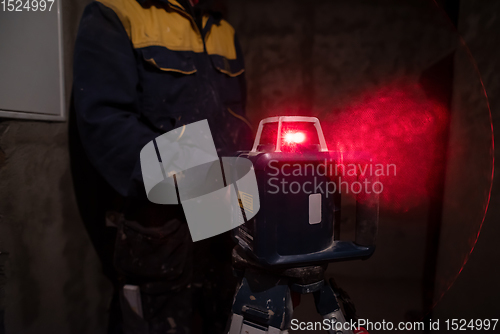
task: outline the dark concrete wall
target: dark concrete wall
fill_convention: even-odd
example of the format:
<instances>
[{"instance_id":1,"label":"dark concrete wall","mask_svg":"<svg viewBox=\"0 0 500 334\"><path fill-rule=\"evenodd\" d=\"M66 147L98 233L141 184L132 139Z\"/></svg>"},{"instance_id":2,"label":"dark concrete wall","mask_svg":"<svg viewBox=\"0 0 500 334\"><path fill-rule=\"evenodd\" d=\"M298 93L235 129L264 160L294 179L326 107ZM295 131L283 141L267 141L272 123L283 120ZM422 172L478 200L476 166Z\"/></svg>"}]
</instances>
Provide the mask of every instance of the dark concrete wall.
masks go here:
<instances>
[{"instance_id":1,"label":"dark concrete wall","mask_svg":"<svg viewBox=\"0 0 500 334\"><path fill-rule=\"evenodd\" d=\"M0 304L5 310L5 333L105 333L106 312L110 287L101 274L100 265L81 221L75 200L69 162L67 122L43 122L0 119L0 252L7 252L6 259L5 298ZM84 7L89 1L63 1L63 13L66 92L69 101L71 83L72 53L77 26Z\"/></svg>"},{"instance_id":2,"label":"dark concrete wall","mask_svg":"<svg viewBox=\"0 0 500 334\"><path fill-rule=\"evenodd\" d=\"M469 259L462 272L436 309L436 315L443 319L450 318L482 319L498 317L499 312L500 290L498 286L500 279L500 270L498 266L500 255L498 240L500 236L500 225L497 220L500 215L500 207L499 178L496 174L493 181L493 188L487 214L476 245ZM476 62L484 84L489 100L495 134L495 139L499 137L500 119L500 64L498 55L500 36L500 4L496 1L482 1L462 0L459 29ZM477 82L471 71L462 71L461 75L457 78L462 84L461 88L457 86L457 94L461 98L460 103L467 106L484 104ZM476 175L481 171L468 165L468 175ZM476 116L469 107L468 120L472 125ZM495 160L499 161L498 141L496 143ZM478 193L470 193L468 198L473 199ZM457 64L465 62L465 56L458 60ZM494 173L498 174L498 163Z\"/></svg>"},{"instance_id":3,"label":"dark concrete wall","mask_svg":"<svg viewBox=\"0 0 500 334\"><path fill-rule=\"evenodd\" d=\"M494 284L500 273L489 261L499 255L494 240L500 235L495 223L497 198L493 195L488 216L472 256L468 256L481 223L491 181L491 131L487 106L480 79L474 65L445 13L431 1L249 1L241 0L228 2L229 21L235 26L244 49L249 89L248 115L256 123L265 116L298 114L313 115L333 123L353 104L362 102L364 94L397 82L417 82L424 72L454 51L453 95L451 99L451 125L442 232L438 256L434 302L439 302L432 316L444 319L461 316L469 319L493 316L500 309L492 303L498 299L500 291ZM394 321L419 320L428 310L423 301L423 277L426 264L425 253L429 203L423 203L408 212L392 212L382 209L377 251L369 261L332 264L328 270L350 294L356 304L360 316L374 321L389 320ZM494 2L461 1L459 30L465 37L474 57L479 60L479 68L491 99L494 121L500 112L500 107L496 102L498 75L495 42L500 31ZM311 298L305 298L295 315L302 320L319 320ZM460 269L463 273L451 288ZM471 301L475 312L469 313ZM468 258L470 262L461 267Z\"/></svg>"}]
</instances>

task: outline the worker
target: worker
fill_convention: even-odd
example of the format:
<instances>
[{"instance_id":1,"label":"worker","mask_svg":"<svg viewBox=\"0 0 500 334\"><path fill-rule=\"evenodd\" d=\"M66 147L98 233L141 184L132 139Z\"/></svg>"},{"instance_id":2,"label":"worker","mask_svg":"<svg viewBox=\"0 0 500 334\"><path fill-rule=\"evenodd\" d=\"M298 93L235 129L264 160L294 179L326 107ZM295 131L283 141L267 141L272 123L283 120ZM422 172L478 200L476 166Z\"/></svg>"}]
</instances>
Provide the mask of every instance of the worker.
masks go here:
<instances>
[{"instance_id":1,"label":"worker","mask_svg":"<svg viewBox=\"0 0 500 334\"><path fill-rule=\"evenodd\" d=\"M149 142L161 134L194 122L207 119L219 156L228 156L241 149L248 149L252 138L250 125L245 116L246 90L242 52L233 27L212 9L211 1L181 0L100 0L87 5L82 17L76 41L74 59L73 103L76 138L92 171L74 178L83 187L99 183L110 190L88 192L76 196L85 197L92 204L86 207L96 214L86 224L91 238L102 261L105 272L115 285L116 293L110 312L109 333L192 333L195 326L205 333L217 334L224 331L230 311L236 282L231 273L230 261L233 244L228 233L193 244L181 205L159 205L148 202L140 168L140 151ZM124 290L125 286L137 287L139 302L131 302ZM106 224L119 227L111 235ZM80 206L84 219L92 216ZM108 211L106 220L95 212Z\"/></svg>"}]
</instances>

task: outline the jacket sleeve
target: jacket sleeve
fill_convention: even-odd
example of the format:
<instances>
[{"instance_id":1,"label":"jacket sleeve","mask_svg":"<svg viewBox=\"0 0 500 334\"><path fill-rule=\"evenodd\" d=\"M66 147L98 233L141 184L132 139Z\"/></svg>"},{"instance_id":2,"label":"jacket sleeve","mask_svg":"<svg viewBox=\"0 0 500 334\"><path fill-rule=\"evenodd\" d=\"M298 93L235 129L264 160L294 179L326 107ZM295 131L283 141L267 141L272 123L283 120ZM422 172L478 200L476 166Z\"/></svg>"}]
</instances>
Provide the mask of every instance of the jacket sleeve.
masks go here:
<instances>
[{"instance_id":1,"label":"jacket sleeve","mask_svg":"<svg viewBox=\"0 0 500 334\"><path fill-rule=\"evenodd\" d=\"M140 167L140 152L143 146L160 134L141 120L139 109L139 81L135 56L132 44L122 24L114 11L97 2L92 2L85 10L80 24L75 47L73 91L78 129L85 151L94 166L114 189L122 196L146 198Z\"/></svg>"}]
</instances>

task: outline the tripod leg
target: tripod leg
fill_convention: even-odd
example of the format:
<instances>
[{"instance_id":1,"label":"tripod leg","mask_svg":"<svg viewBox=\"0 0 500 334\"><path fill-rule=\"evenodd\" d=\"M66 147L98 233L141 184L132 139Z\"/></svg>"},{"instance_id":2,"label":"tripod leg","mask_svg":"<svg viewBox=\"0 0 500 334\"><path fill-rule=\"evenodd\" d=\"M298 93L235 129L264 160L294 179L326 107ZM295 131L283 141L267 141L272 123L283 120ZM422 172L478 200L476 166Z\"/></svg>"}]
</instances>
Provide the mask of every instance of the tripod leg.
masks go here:
<instances>
[{"instance_id":1,"label":"tripod leg","mask_svg":"<svg viewBox=\"0 0 500 334\"><path fill-rule=\"evenodd\" d=\"M278 277L262 273L258 273L251 270L246 270L245 275L235 297L232 310L232 318L228 334L238 334L242 333L257 334L280 334L290 328L293 310L290 290L286 280Z\"/></svg>"},{"instance_id":2,"label":"tripod leg","mask_svg":"<svg viewBox=\"0 0 500 334\"><path fill-rule=\"evenodd\" d=\"M353 334L351 329L351 325L346 320L336 296L333 290L330 285L324 283L324 286L313 294L315 301L317 312L331 325L331 329L328 332L331 334L341 333L344 334Z\"/></svg>"}]
</instances>

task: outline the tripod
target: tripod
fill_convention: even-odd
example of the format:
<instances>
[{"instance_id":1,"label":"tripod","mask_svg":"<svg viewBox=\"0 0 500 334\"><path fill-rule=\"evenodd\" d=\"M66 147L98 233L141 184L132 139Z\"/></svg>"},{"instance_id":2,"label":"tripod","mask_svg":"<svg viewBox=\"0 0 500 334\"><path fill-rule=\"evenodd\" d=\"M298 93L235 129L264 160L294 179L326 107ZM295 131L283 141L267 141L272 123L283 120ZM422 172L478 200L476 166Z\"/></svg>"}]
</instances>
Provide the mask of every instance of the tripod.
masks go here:
<instances>
[{"instance_id":1,"label":"tripod","mask_svg":"<svg viewBox=\"0 0 500 334\"><path fill-rule=\"evenodd\" d=\"M247 257L238 246L233 251L233 266L236 274L242 278L241 284L237 290L232 309L232 316L228 334L274 334L287 333L290 328L293 314L293 303L294 295L299 297L303 294L313 293L317 311L330 326L329 333L346 334L353 334L352 329L342 325L346 322L346 315L351 320L356 320L355 309L345 292L337 287L332 278L328 283L324 277L326 266L314 266L276 270L265 269Z\"/></svg>"}]
</instances>

